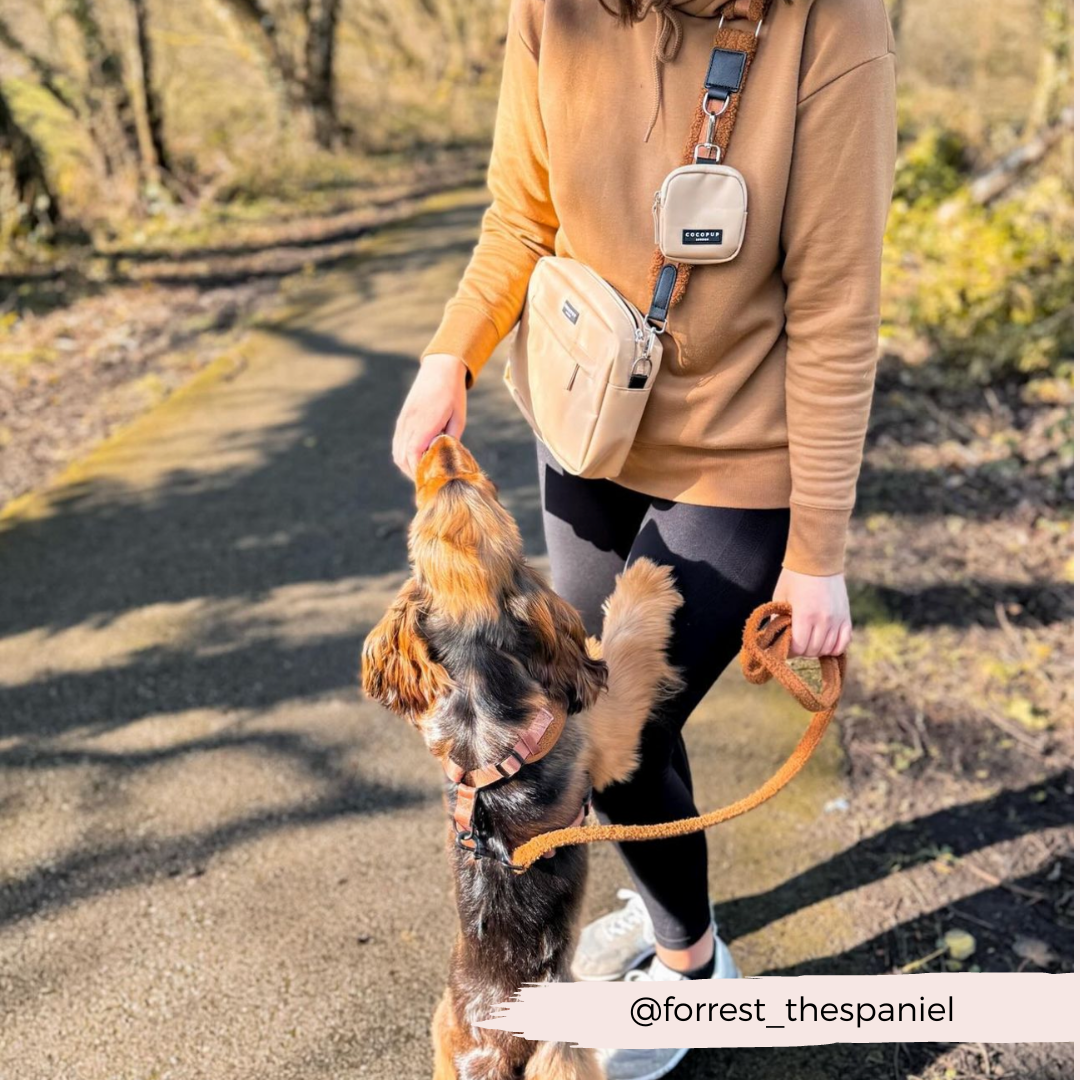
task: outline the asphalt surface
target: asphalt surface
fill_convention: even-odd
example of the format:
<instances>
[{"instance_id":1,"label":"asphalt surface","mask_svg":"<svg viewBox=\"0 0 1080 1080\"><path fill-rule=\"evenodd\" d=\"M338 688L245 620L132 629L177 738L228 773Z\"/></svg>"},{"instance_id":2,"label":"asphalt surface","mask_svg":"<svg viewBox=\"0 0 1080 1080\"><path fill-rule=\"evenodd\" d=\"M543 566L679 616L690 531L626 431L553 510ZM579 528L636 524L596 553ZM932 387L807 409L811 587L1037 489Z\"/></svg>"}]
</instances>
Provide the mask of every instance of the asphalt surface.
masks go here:
<instances>
[{"instance_id":1,"label":"asphalt surface","mask_svg":"<svg viewBox=\"0 0 1080 1080\"><path fill-rule=\"evenodd\" d=\"M374 237L365 256L294 291L287 310L252 333L241 348L0 521L0 1079L5 1080L259 1080L422 1077L429 1074L428 1023L443 982L453 931L438 769L407 725L360 698L356 683L359 644L404 576L411 490L388 460L393 420L423 346L472 247L481 206L475 193L434 207L420 218ZM836 857L851 840L827 810L842 793L840 748L831 737L796 784L766 809L719 830L709 841L716 908L745 974L790 970L857 945ZM690 722L689 736L703 809L746 792L776 767L797 736L805 715L771 688L751 687L727 675ZM505 395L495 362L472 396L467 441L522 525L529 553L543 566L535 469L529 433ZM604 911L623 879L615 852L601 849L593 856L588 913ZM768 1051L741 1051L737 1076L779 1076L794 1059ZM691 1054L675 1077L736 1076L723 1051ZM842 1075L827 1047L802 1057L801 1077Z\"/></svg>"}]
</instances>

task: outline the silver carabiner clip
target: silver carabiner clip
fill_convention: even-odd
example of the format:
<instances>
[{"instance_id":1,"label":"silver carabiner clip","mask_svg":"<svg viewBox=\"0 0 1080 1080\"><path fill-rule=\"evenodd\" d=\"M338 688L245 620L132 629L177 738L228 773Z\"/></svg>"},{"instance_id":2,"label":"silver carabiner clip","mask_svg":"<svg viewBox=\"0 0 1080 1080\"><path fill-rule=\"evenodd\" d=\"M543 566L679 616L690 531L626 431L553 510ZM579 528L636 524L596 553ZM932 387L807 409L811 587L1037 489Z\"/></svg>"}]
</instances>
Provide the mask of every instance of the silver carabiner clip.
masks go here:
<instances>
[{"instance_id":1,"label":"silver carabiner clip","mask_svg":"<svg viewBox=\"0 0 1080 1080\"><path fill-rule=\"evenodd\" d=\"M730 97L724 99L719 110L714 111L709 108L710 98L707 90L702 98L702 113L709 120L705 138L703 142L696 144L694 151L695 159L705 156L712 158L715 151L716 164L720 164L722 160L722 148L714 141L716 126L719 119L724 113L730 104ZM702 155L703 150L708 153Z\"/></svg>"}]
</instances>

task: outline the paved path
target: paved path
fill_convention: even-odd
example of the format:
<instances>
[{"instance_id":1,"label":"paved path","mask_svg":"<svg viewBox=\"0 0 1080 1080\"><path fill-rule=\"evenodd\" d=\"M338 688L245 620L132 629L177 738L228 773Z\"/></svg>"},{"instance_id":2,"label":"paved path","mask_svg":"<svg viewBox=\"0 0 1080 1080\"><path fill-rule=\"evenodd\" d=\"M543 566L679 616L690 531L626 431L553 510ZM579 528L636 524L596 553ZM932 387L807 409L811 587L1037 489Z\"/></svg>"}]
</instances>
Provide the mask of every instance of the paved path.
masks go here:
<instances>
[{"instance_id":1,"label":"paved path","mask_svg":"<svg viewBox=\"0 0 1080 1080\"><path fill-rule=\"evenodd\" d=\"M290 312L254 332L243 347L0 522L0 1080L259 1080L423 1077L429 1068L428 1021L442 981L453 928L437 770L408 726L360 699L355 683L359 642L403 577L411 491L389 466L392 421L422 347L471 248L480 207L473 195L444 202L419 219L374 238L365 257L293 293ZM818 826L825 803L840 793L840 748L831 740L789 793L710 839L714 894L744 972L773 971L836 955L855 944L830 859L850 841ZM771 690L751 687L727 677L690 723L701 804L712 807L753 785L777 764L796 736L804 715ZM493 376L473 394L468 442L521 522L529 551L542 563L534 469L528 433ZM689 1056L678 1077L775 1076L797 1063L791 1052L749 1051L730 1059L707 1051ZM588 910L599 913L622 881L615 853L604 849L594 857ZM798 1075L806 1080L837 1075L821 1047Z\"/></svg>"}]
</instances>

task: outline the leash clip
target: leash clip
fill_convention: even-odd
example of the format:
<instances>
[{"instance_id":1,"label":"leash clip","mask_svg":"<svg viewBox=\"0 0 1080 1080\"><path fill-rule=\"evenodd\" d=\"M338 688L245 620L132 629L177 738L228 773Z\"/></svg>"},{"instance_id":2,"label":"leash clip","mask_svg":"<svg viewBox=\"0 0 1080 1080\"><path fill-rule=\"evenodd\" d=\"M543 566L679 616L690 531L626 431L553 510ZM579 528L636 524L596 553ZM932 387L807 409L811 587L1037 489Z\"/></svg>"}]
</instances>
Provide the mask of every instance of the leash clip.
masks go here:
<instances>
[{"instance_id":1,"label":"leash clip","mask_svg":"<svg viewBox=\"0 0 1080 1080\"><path fill-rule=\"evenodd\" d=\"M709 107L710 99L709 90L705 91L702 102L702 112L709 122L704 140L694 146L694 162L701 163L703 157L711 160L715 150L715 164L722 164L722 148L714 141L716 128L719 118L726 112L731 100L730 96L723 98L720 109L714 111Z\"/></svg>"}]
</instances>

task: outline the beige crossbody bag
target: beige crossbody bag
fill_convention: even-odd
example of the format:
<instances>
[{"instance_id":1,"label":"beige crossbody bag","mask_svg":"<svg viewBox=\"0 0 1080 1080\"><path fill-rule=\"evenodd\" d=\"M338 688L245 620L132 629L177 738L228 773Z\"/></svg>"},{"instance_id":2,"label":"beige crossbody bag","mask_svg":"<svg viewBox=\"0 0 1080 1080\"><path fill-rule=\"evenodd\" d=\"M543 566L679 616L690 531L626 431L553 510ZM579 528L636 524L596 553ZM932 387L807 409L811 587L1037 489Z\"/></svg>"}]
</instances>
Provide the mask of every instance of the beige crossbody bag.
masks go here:
<instances>
[{"instance_id":1,"label":"beige crossbody bag","mask_svg":"<svg viewBox=\"0 0 1080 1080\"><path fill-rule=\"evenodd\" d=\"M542 257L535 268L504 376L513 397L535 432L565 470L584 477L618 476L632 445L663 358L662 340L671 307L683 297L692 266L725 263L735 258L741 250L747 219L747 185L738 170L722 163L732 134L740 100L770 0L729 0L722 10L704 86L704 96L695 117L684 164L667 176L653 203L655 242L653 293L649 311L643 314L598 274L574 258ZM733 19L756 21L755 30L740 30L724 24Z\"/></svg>"}]
</instances>

